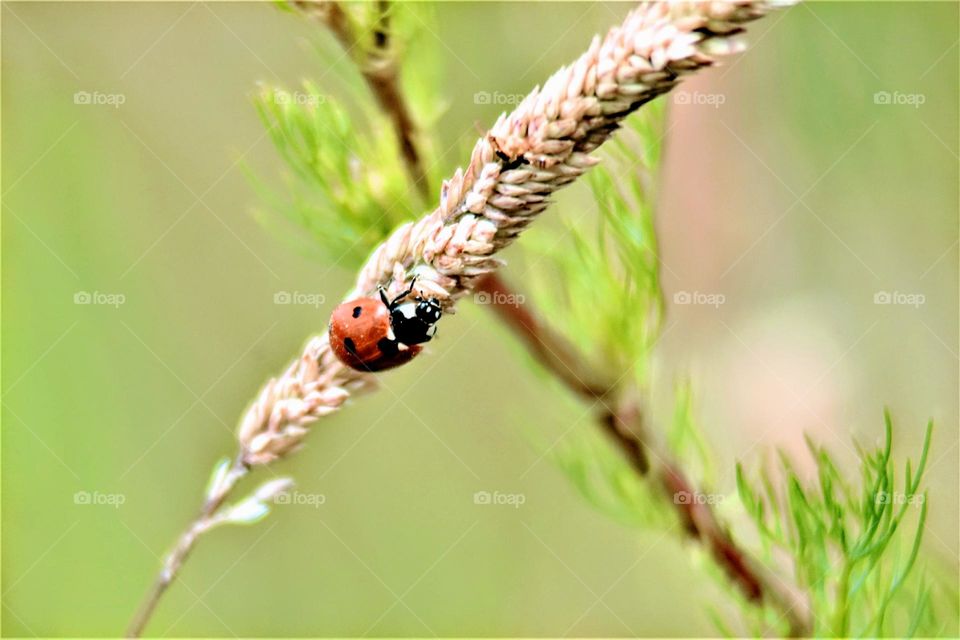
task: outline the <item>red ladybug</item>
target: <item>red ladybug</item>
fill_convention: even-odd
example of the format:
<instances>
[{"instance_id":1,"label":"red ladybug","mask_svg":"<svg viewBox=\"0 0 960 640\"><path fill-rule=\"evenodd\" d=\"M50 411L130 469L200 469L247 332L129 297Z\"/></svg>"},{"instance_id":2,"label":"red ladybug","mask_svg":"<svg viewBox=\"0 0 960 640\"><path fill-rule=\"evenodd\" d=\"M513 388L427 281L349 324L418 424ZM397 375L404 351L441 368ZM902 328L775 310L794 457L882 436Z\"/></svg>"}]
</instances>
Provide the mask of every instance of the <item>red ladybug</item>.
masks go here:
<instances>
[{"instance_id":1,"label":"red ladybug","mask_svg":"<svg viewBox=\"0 0 960 640\"><path fill-rule=\"evenodd\" d=\"M359 371L379 371L389 369L408 362L422 350L421 344L430 341L435 334L437 321L441 318L441 307L435 298L425 299L417 295L412 302L400 302L413 292L413 281L410 287L390 301L381 286L379 293L380 300L366 297L355 299L341 304L332 313L329 328L329 340L332 350L341 362Z\"/></svg>"}]
</instances>

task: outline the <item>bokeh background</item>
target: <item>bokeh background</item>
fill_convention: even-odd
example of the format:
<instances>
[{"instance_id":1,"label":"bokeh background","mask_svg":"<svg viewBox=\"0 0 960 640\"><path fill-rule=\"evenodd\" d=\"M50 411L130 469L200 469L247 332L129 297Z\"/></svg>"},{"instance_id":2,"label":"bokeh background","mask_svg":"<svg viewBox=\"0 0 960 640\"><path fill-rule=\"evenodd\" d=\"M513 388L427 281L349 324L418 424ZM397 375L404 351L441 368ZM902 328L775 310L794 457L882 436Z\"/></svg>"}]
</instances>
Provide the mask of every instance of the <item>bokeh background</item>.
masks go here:
<instances>
[{"instance_id":1,"label":"bokeh background","mask_svg":"<svg viewBox=\"0 0 960 640\"><path fill-rule=\"evenodd\" d=\"M4 3L2 9L3 240L2 633L7 636L121 634L167 547L195 511L213 462L234 449L232 427L251 396L319 330L351 280L351 270L310 260L264 230L250 213L258 203L241 166L279 184L280 163L250 103L258 80L291 87L310 77L333 94L354 73L333 42L308 22L258 3ZM750 28L748 53L692 80L672 102L659 226L669 313L658 361L655 416L669 416L672 383L683 375L692 378L701 418L721 469L719 492L732 492L734 460L757 464L777 446L798 450L804 431L828 445L855 471L854 439L872 446L882 435L882 407L891 407L901 454L916 453L927 418L937 421L929 480L932 501L924 552L952 576L958 571L958 363L958 6L953 3L810 3L773 16ZM322 505L287 505L256 526L224 528L204 539L148 630L155 635L694 635L713 631L706 609L718 590L675 537L622 527L591 508L527 435L532 431L553 438L591 428L579 405L529 369L513 339L482 309L468 303L443 329L430 357L383 377L384 388L317 425L306 449L273 471L295 476L303 493L324 496ZM445 170L461 163L478 131L508 105L477 101L476 92L523 94L629 11L626 4L453 3L435 7L449 107L436 126ZM521 508L474 504L478 490L523 494ZM323 304L274 305L281 291L324 295ZM580 184L559 195L561 209L585 200ZM722 296L722 305L682 304L688 299ZM116 97L85 105L78 92Z\"/></svg>"}]
</instances>

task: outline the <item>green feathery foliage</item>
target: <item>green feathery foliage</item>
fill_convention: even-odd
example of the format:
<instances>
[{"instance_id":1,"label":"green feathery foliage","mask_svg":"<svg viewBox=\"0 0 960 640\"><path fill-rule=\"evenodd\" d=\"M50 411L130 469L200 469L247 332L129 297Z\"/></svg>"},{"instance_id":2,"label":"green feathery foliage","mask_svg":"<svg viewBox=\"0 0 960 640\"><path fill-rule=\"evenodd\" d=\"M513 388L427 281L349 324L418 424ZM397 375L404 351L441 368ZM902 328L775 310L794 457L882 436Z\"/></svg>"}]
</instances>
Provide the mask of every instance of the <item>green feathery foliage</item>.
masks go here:
<instances>
[{"instance_id":1,"label":"green feathery foliage","mask_svg":"<svg viewBox=\"0 0 960 640\"><path fill-rule=\"evenodd\" d=\"M295 224L297 233L309 232L311 244L321 249L326 257L354 267L396 226L414 217L420 210L419 198L410 186L388 124L381 116L372 117L374 133L367 133L358 128L354 118L332 98L323 94L313 84L305 83L302 92L290 92L280 89L265 89L255 100L256 107L285 163L292 173L288 174L286 196L278 196L265 189L259 189L272 210Z\"/></svg>"},{"instance_id":2,"label":"green feathery foliage","mask_svg":"<svg viewBox=\"0 0 960 640\"><path fill-rule=\"evenodd\" d=\"M266 186L263 180L250 176L266 207L256 213L263 224L321 259L354 269L395 227L416 217L428 206L411 181L391 124L355 68L342 99L324 92L312 81L295 90L264 86L253 103L287 169L282 193ZM388 14L379 12L380 3L353 3L342 6L349 29L358 37L347 55L361 62L373 51L375 30L387 29L385 49L376 49L375 55L416 64L417 73L401 73L401 86L419 125L432 123L442 112L444 102L439 98L439 66L433 38L416 37L421 30L429 28L431 14L423 7L389 5ZM430 183L438 179L432 159L434 145L429 136L418 133L418 148Z\"/></svg>"},{"instance_id":3,"label":"green feathery foliage","mask_svg":"<svg viewBox=\"0 0 960 640\"><path fill-rule=\"evenodd\" d=\"M675 511L666 505L653 482L640 476L620 452L611 447L609 440L591 425L554 443L549 455L589 504L603 513L624 524L649 530L667 531L678 524ZM673 422L667 435L669 448L686 465L685 470L691 478L704 485L713 485L715 470L706 443L695 418L692 392L689 384L683 383L676 386Z\"/></svg>"},{"instance_id":4,"label":"green feathery foliage","mask_svg":"<svg viewBox=\"0 0 960 640\"><path fill-rule=\"evenodd\" d=\"M693 482L700 486L716 486L717 475L716 466L696 415L694 394L691 383L685 380L676 385L673 416L670 428L667 432L667 448L677 459L683 461L685 471Z\"/></svg>"},{"instance_id":5,"label":"green feathery foliage","mask_svg":"<svg viewBox=\"0 0 960 640\"><path fill-rule=\"evenodd\" d=\"M928 495L921 486L930 446L932 423L928 424L918 462L914 468L909 460L905 463L902 484L896 481L896 464L892 456L892 424L889 413L885 413L885 445L875 451L862 451L859 483L843 476L830 452L808 440L808 448L816 466L816 482L804 483L788 456L781 454L777 472L762 471L751 481L741 465L736 466L739 497L755 526L770 563L776 553L785 554L792 562L796 581L811 600L815 635L857 637L932 635L943 633L934 614L935 601L942 600L943 590L934 588L917 564L928 508Z\"/></svg>"},{"instance_id":6,"label":"green feathery foliage","mask_svg":"<svg viewBox=\"0 0 960 640\"><path fill-rule=\"evenodd\" d=\"M534 236L529 246L536 260L532 275L534 297L542 315L559 334L576 347L579 354L588 358L591 370L610 372L624 388L637 387L643 396L648 390L654 345L658 339L665 307L659 276L659 258L654 225L654 207L665 116L664 101L658 99L630 118L624 131L605 149L604 162L588 174L590 191L598 213L594 227L580 215L561 214L562 240ZM662 530L677 523L675 513L664 504L651 482L644 480L620 453L612 448L607 438L591 425L556 444L550 455L590 504L623 523ZM677 385L674 418L667 443L687 465L693 479L711 481L714 468L694 417L692 389L686 383Z\"/></svg>"},{"instance_id":7,"label":"green feathery foliage","mask_svg":"<svg viewBox=\"0 0 960 640\"><path fill-rule=\"evenodd\" d=\"M589 504L607 516L628 526L663 530L676 521L674 515L662 508L651 483L643 480L595 429L591 427L568 436L554 446L550 453L551 457Z\"/></svg>"},{"instance_id":8,"label":"green feathery foliage","mask_svg":"<svg viewBox=\"0 0 960 640\"><path fill-rule=\"evenodd\" d=\"M659 335L664 306L659 280L659 259L653 224L654 188L659 161L663 124L663 100L657 100L626 121L627 126L609 149L604 162L587 175L598 213L595 226L581 216L561 214L563 229L560 242L532 233L528 246L536 255L535 267L530 273L534 296L543 316L550 318L554 328L587 357L592 368L642 384L647 379L652 349Z\"/></svg>"}]
</instances>

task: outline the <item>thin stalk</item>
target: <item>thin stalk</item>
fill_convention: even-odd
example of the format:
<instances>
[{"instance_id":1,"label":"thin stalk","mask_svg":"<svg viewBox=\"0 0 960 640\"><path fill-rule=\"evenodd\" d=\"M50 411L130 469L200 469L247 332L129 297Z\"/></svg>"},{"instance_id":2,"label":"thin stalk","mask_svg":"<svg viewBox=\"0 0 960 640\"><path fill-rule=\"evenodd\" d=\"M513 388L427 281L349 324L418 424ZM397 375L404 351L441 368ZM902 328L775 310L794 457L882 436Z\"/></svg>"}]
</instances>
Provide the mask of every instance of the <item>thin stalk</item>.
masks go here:
<instances>
[{"instance_id":1,"label":"thin stalk","mask_svg":"<svg viewBox=\"0 0 960 640\"><path fill-rule=\"evenodd\" d=\"M852 566L851 562L845 562L844 566L837 589L835 606L836 608L835 618L833 623L834 631L834 635L838 637L843 637L847 635L848 619L848 607L847 603Z\"/></svg>"},{"instance_id":2,"label":"thin stalk","mask_svg":"<svg viewBox=\"0 0 960 640\"><path fill-rule=\"evenodd\" d=\"M193 549L201 534L207 531L212 518L223 504L239 480L247 474L250 469L243 462L242 456L238 456L213 495L208 496L196 518L187 526L172 549L165 558L160 572L146 595L128 627L126 637L131 638L140 637L151 618L161 598L178 576L185 561Z\"/></svg>"},{"instance_id":3,"label":"thin stalk","mask_svg":"<svg viewBox=\"0 0 960 640\"><path fill-rule=\"evenodd\" d=\"M340 44L347 54L351 56L381 110L390 119L404 163L413 184L423 198L428 201L431 193L422 155L417 146L417 129L408 104L400 87L399 62L391 49L390 14L390 3L385 0L377 1L378 18L370 33L360 33L340 3L333 0L319 2L302 0L296 0L291 4L302 12L324 23ZM364 43L361 39L372 36L372 43Z\"/></svg>"}]
</instances>

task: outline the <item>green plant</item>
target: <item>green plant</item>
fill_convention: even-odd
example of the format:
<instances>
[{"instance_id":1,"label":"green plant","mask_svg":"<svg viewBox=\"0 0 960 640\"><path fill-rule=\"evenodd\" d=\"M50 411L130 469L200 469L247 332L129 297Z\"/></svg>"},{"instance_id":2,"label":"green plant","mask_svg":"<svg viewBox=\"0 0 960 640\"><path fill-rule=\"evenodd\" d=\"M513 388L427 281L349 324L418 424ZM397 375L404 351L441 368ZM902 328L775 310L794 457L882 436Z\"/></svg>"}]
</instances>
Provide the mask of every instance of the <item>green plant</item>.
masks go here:
<instances>
[{"instance_id":1,"label":"green plant","mask_svg":"<svg viewBox=\"0 0 960 640\"><path fill-rule=\"evenodd\" d=\"M559 243L554 229L531 233L531 261L536 265L525 272L541 313L551 318L555 329L580 353L589 354L586 365L594 371L632 372L631 378L641 382L646 378L652 350L660 332L664 310L664 300L659 284L659 258L653 224L656 179L659 163L664 105L662 100L656 100L630 119L613 145L605 163L598 166L588 174L588 181L598 215L561 215L562 231Z\"/></svg>"},{"instance_id":2,"label":"green plant","mask_svg":"<svg viewBox=\"0 0 960 640\"><path fill-rule=\"evenodd\" d=\"M395 139L381 133L390 129L385 117L368 108L370 126L362 129L334 97L323 94L313 83L305 82L301 91L291 92L278 88L264 88L255 99L255 106L290 174L286 180L286 193L280 196L258 182L258 190L269 208L259 216L265 223L277 227L274 212L290 222L294 232L284 235L312 249L319 249L324 260L356 264L396 226L413 218L423 205L418 193L410 189L403 159L398 152Z\"/></svg>"},{"instance_id":3,"label":"green plant","mask_svg":"<svg viewBox=\"0 0 960 640\"><path fill-rule=\"evenodd\" d=\"M716 476L697 426L690 385L677 385L673 424L664 447L656 447L648 415L656 346L665 313L654 225L664 106L654 100L687 75L712 64L714 57L739 49L735 35L772 5L745 0L731 4L644 4L570 66L559 71L477 141L468 165L443 183L437 208L422 218L416 215L429 200L436 161L425 129L443 104L435 85L413 88L401 81L401 58L409 39L407 12L421 10L382 2L360 5L294 2L288 8L326 25L355 63L359 78L345 98L335 99L308 82L300 93L265 87L255 104L288 170L286 193L279 195L259 186L268 209L309 234L307 244L328 259L359 269L355 287L346 297L372 294L380 284L395 294L416 274L419 286L449 308L470 291L494 294L493 300L516 294L497 274L497 254L546 209L551 195L598 164L593 152L626 123L625 135L605 148L607 162L590 173L590 192L598 214L588 221L564 215L562 248L548 236L532 238L528 255L535 264L524 277L544 314L496 301L490 307L534 357L529 360L590 406L595 426L547 452L590 502L624 523L678 534L706 549L718 574L735 586L732 597L743 605L742 625L757 633L819 634L940 632L929 623L934 594L916 567L925 514L923 506L906 563L893 562L907 511L867 505L867 499L893 487L889 419L887 449L866 456L862 487L841 476L829 455L814 447L821 488L803 486L785 458L779 471L761 477L762 494L739 473L741 499L763 542L756 550L743 543L709 504L694 499ZM352 392L372 386L373 377L347 368L333 357L325 335L313 337L289 369L266 384L241 420L236 461L216 467L201 515L176 545L131 632L138 635L200 534L221 522L251 523L265 516L270 498L289 484L274 480L236 504L226 502L240 478L297 450L314 422L339 409ZM437 56L413 57L422 68L403 77L432 78ZM919 466L906 481L906 493L918 496L929 436ZM795 571L791 579L769 553L775 545L785 549ZM828 591L832 557L842 557L840 581ZM917 612L905 625L894 613L905 602ZM626 118L646 103L640 117Z\"/></svg>"},{"instance_id":4,"label":"green plant","mask_svg":"<svg viewBox=\"0 0 960 640\"><path fill-rule=\"evenodd\" d=\"M884 414L885 442L877 451L861 451L860 478L843 476L834 457L825 449L808 440L809 453L816 464L816 482L803 481L790 460L782 454L777 471L761 470L757 479L750 481L742 466L737 467L738 496L757 529L769 561L775 548L785 552L792 560L798 584L809 594L814 617L813 634L831 636L925 636L941 634L946 630L933 613L935 606L943 606L945 593L939 586L935 588L917 564L929 503L929 494L921 488L930 447L933 423L927 425L922 449L915 467L906 461L902 483L898 486L892 453L893 427L889 412Z\"/></svg>"}]
</instances>

